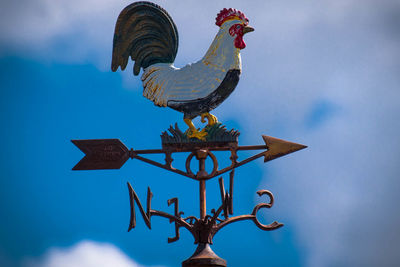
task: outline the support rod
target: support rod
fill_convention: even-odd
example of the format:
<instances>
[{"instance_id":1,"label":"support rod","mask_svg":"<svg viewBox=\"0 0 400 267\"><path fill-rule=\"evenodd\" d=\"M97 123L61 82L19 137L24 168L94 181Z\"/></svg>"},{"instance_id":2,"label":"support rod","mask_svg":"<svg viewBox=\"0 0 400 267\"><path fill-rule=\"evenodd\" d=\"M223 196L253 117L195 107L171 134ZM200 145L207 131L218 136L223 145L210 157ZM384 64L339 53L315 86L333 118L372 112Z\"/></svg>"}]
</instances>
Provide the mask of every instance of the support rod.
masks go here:
<instances>
[{"instance_id":1,"label":"support rod","mask_svg":"<svg viewBox=\"0 0 400 267\"><path fill-rule=\"evenodd\" d=\"M208 154L208 150L199 150L198 152L197 150L196 158L198 159L199 163L199 170L196 176L199 180L199 186L200 206L200 220L204 220L206 216L206 184L205 186L206 180L202 179L208 175L205 169L205 162Z\"/></svg>"},{"instance_id":2,"label":"support rod","mask_svg":"<svg viewBox=\"0 0 400 267\"><path fill-rule=\"evenodd\" d=\"M206 188L205 184L206 182L205 180L201 180L199 181L200 189L200 219L203 220L205 219L206 215Z\"/></svg>"}]
</instances>

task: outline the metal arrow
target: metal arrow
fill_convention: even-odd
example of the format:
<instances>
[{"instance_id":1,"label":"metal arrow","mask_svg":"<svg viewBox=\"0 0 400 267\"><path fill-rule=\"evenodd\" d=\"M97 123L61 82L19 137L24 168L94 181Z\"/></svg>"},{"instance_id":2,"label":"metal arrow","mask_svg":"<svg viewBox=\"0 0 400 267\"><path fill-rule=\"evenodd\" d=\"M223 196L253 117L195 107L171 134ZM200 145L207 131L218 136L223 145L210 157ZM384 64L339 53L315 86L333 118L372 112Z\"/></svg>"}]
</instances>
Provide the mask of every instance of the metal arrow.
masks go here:
<instances>
[{"instance_id":1,"label":"metal arrow","mask_svg":"<svg viewBox=\"0 0 400 267\"><path fill-rule=\"evenodd\" d=\"M89 170L112 169L120 169L123 165L129 158L129 151L127 147L118 139L93 139L89 140L71 140L71 142L77 146L81 151L85 153L85 157L80 160L73 168L73 170Z\"/></svg>"},{"instance_id":2,"label":"metal arrow","mask_svg":"<svg viewBox=\"0 0 400 267\"><path fill-rule=\"evenodd\" d=\"M280 139L264 135L262 135L262 137L268 149L269 150L264 153L264 162L270 161L272 160L286 155L297 151L308 147L306 146L301 144L295 143Z\"/></svg>"},{"instance_id":3,"label":"metal arrow","mask_svg":"<svg viewBox=\"0 0 400 267\"><path fill-rule=\"evenodd\" d=\"M191 158L194 156L193 152L201 149L193 147L184 148L180 147L175 149L171 148L167 149L130 150L118 139L94 139L90 140L71 140L85 155L73 168L73 170L89 170L112 169L120 169L129 158L140 160L147 163L192 178L196 177L187 168L186 172L173 168L171 164L172 160L171 153L192 152ZM294 152L306 148L307 146L268 136L262 135L265 145L247 146L228 145L215 147L209 146L202 148L212 158L215 170L204 179L209 179L246 164L256 159L264 156L264 163ZM214 155L209 151L231 151L231 156L232 164L225 168L218 170L218 165ZM237 152L247 150L266 150L241 161L237 161ZM159 154L162 153L166 155L165 163L163 164L138 155L141 154Z\"/></svg>"}]
</instances>

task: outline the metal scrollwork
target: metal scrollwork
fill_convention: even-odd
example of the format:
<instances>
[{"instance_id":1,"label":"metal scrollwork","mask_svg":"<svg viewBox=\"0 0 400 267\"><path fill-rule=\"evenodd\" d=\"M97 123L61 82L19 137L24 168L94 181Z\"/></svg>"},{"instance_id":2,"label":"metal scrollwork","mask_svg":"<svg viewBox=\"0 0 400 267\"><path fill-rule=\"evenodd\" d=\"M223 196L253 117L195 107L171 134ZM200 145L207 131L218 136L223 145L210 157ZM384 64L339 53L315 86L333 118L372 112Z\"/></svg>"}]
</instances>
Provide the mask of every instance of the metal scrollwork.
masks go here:
<instances>
[{"instance_id":1,"label":"metal scrollwork","mask_svg":"<svg viewBox=\"0 0 400 267\"><path fill-rule=\"evenodd\" d=\"M197 218L194 216L189 216L185 218L180 217L185 213L179 210L179 200L175 198L168 199L168 206L174 204L174 215L169 214L164 212L151 209L151 201L152 195L150 188L148 188L147 201L147 212L145 212L135 192L128 182L128 186L130 194L131 212L131 221L129 230L135 227L136 224L134 203L137 202L138 206L147 226L151 229L151 216L161 216L169 219L170 223L175 223L175 237L167 239L169 243L179 240L180 236L179 228L184 227L192 233L196 243L207 243L212 244L212 240L215 234L221 229L229 224L239 221L246 220L252 220L258 228L268 231L282 227L284 225L275 221L267 225L263 224L258 220L257 215L258 211L263 208L272 208L274 201L274 196L269 190L260 190L256 193L261 197L265 195L269 196L269 202L260 203L255 206L251 214L229 217L229 215L233 215L233 191L234 171L230 172L229 191L225 191L224 181L222 177L219 180L221 199L222 204L217 210L211 209L211 215L206 215L202 218ZM195 154L191 153L187 159L188 165ZM205 158L213 154L209 153L204 154L200 159L205 160ZM224 219L220 218L221 214Z\"/></svg>"},{"instance_id":2,"label":"metal scrollwork","mask_svg":"<svg viewBox=\"0 0 400 267\"><path fill-rule=\"evenodd\" d=\"M255 206L252 212L252 214L254 217L253 221L260 229L268 231L269 230L273 230L283 226L283 224L275 221L273 223L266 225L262 224L257 218L257 213L259 209L264 208L270 208L273 206L274 200L273 194L270 191L266 190L260 190L256 192L260 197L264 195L268 195L270 199L270 202L268 203L261 203Z\"/></svg>"},{"instance_id":3,"label":"metal scrollwork","mask_svg":"<svg viewBox=\"0 0 400 267\"><path fill-rule=\"evenodd\" d=\"M211 173L210 174L206 174L206 176L213 176L217 173L218 169L218 162L215 156L211 151L207 150L203 152L207 154L205 154L205 159L208 157L210 157L213 163L213 168ZM190 167L190 163L195 155L197 159L198 157L198 153L192 152L191 153L188 157L187 157L185 165L186 169L186 172L191 176L196 176L192 171Z\"/></svg>"}]
</instances>

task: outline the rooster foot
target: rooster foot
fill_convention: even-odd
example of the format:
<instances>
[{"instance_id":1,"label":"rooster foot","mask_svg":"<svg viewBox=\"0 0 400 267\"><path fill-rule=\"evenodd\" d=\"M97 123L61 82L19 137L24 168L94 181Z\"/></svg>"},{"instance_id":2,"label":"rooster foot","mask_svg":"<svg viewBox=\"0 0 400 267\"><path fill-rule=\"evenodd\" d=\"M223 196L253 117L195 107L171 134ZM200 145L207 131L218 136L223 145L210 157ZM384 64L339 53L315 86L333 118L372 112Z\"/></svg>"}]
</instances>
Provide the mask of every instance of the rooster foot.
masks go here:
<instances>
[{"instance_id":1,"label":"rooster foot","mask_svg":"<svg viewBox=\"0 0 400 267\"><path fill-rule=\"evenodd\" d=\"M207 132L206 133L204 129L203 129L200 131L196 129L195 131L191 131L190 128L187 133L187 136L190 138L196 138L200 140L204 141L206 140Z\"/></svg>"},{"instance_id":2,"label":"rooster foot","mask_svg":"<svg viewBox=\"0 0 400 267\"><path fill-rule=\"evenodd\" d=\"M201 122L204 123L205 123L205 118L207 118L208 122L207 126L208 125L209 126L213 125L218 122L218 121L217 117L207 112L202 114L201 115Z\"/></svg>"},{"instance_id":3,"label":"rooster foot","mask_svg":"<svg viewBox=\"0 0 400 267\"><path fill-rule=\"evenodd\" d=\"M196 138L200 140L205 141L207 134L207 133L204 128L200 131L197 129L196 128L193 123L190 119L184 119L184 121L189 127L189 129L184 133L190 138Z\"/></svg>"}]
</instances>

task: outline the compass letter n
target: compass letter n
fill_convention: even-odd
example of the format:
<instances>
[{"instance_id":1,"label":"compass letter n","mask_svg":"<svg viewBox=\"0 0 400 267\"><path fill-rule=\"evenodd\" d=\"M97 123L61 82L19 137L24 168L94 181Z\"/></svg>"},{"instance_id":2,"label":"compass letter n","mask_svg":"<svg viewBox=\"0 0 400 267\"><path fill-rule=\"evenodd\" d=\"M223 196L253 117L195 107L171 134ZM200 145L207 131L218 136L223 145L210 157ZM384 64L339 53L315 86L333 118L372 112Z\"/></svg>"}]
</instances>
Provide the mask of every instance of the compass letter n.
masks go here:
<instances>
[{"instance_id":1,"label":"compass letter n","mask_svg":"<svg viewBox=\"0 0 400 267\"><path fill-rule=\"evenodd\" d=\"M137 195L133 189L130 183L129 182L127 183L130 197L131 214L130 223L128 230L129 231L134 228L135 228L136 224L135 207L135 201L137 202L139 209L146 224L149 229L151 229L151 223L150 218L151 220L151 200L153 195L150 189L150 187L148 187L147 198L147 209L146 214L139 199Z\"/></svg>"}]
</instances>

